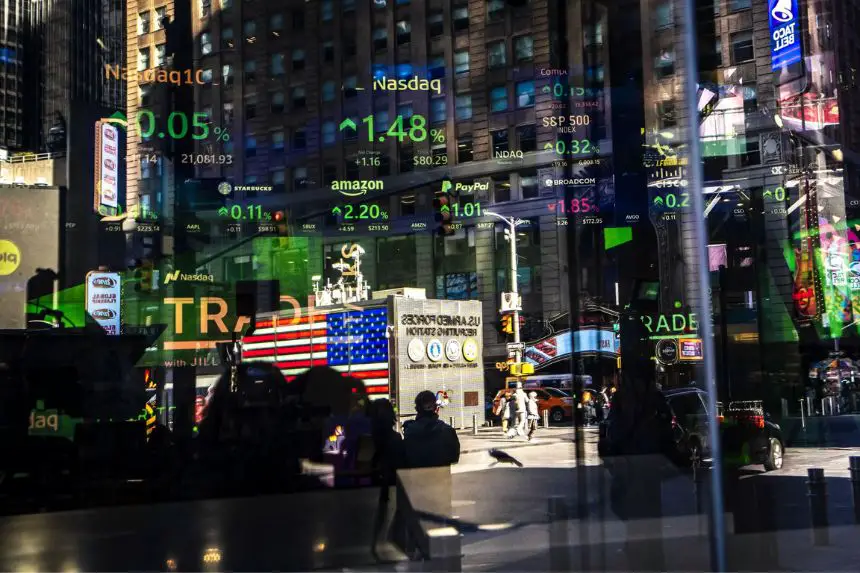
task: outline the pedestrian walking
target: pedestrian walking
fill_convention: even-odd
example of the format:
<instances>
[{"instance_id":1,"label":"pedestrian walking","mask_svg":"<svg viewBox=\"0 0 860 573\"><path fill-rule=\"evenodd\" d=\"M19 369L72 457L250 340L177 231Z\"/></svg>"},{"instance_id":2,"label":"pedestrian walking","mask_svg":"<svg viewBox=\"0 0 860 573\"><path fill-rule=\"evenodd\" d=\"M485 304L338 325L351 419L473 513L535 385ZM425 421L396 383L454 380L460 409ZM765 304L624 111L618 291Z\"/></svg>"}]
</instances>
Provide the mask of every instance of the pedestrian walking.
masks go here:
<instances>
[{"instance_id":1,"label":"pedestrian walking","mask_svg":"<svg viewBox=\"0 0 860 573\"><path fill-rule=\"evenodd\" d=\"M527 404L528 398L526 393L523 388L522 382L517 382L516 390L513 397L515 406L515 425L511 437L515 434L520 436L525 435L527 420Z\"/></svg>"},{"instance_id":2,"label":"pedestrian walking","mask_svg":"<svg viewBox=\"0 0 860 573\"><path fill-rule=\"evenodd\" d=\"M455 430L439 418L438 413L439 407L436 396L433 392L425 390L419 393L415 398L416 418L404 424L404 457L405 467L412 468L444 466L458 463L460 454L460 444Z\"/></svg>"},{"instance_id":3,"label":"pedestrian walking","mask_svg":"<svg viewBox=\"0 0 860 573\"><path fill-rule=\"evenodd\" d=\"M530 442L538 427L539 415L539 409L537 399L537 393L533 391L528 394L527 410L528 430L527 438Z\"/></svg>"},{"instance_id":4,"label":"pedestrian walking","mask_svg":"<svg viewBox=\"0 0 860 573\"><path fill-rule=\"evenodd\" d=\"M494 413L500 417L503 435L507 435L511 414L511 394L506 392L500 399L497 409Z\"/></svg>"}]
</instances>

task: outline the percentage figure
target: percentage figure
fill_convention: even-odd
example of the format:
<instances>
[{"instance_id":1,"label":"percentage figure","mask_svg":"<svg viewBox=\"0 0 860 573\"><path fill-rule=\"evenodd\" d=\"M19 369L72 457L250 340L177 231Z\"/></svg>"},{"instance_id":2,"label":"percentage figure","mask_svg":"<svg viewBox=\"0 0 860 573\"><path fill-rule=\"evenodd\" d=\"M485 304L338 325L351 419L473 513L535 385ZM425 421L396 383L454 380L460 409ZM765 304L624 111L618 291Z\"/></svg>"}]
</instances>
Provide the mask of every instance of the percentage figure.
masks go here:
<instances>
[{"instance_id":1,"label":"percentage figure","mask_svg":"<svg viewBox=\"0 0 860 573\"><path fill-rule=\"evenodd\" d=\"M226 128L218 127L214 127L214 133L218 141L227 142L231 139Z\"/></svg>"},{"instance_id":2,"label":"percentage figure","mask_svg":"<svg viewBox=\"0 0 860 573\"><path fill-rule=\"evenodd\" d=\"M430 131L433 143L444 143L446 140L444 131L440 129L431 129Z\"/></svg>"}]
</instances>

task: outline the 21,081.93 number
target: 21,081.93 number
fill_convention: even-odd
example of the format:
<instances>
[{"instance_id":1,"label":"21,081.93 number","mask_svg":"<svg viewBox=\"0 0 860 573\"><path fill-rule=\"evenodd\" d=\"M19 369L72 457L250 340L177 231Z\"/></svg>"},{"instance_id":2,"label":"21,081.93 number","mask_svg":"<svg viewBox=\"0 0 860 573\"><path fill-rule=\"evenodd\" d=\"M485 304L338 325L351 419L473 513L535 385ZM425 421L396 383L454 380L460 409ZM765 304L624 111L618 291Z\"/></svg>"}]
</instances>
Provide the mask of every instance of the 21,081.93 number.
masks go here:
<instances>
[{"instance_id":1,"label":"21,081.93 number","mask_svg":"<svg viewBox=\"0 0 860 573\"><path fill-rule=\"evenodd\" d=\"M182 163L201 164L225 164L227 165L232 164L233 160L232 155L224 155L192 154L182 154Z\"/></svg>"}]
</instances>

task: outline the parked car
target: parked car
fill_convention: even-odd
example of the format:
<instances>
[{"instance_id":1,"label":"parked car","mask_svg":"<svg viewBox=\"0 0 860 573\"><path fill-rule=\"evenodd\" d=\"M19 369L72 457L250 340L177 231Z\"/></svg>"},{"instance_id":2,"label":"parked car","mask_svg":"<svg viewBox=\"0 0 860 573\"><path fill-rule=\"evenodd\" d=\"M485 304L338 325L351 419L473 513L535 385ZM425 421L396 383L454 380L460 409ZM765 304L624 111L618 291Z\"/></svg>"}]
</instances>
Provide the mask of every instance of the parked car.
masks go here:
<instances>
[{"instance_id":1,"label":"parked car","mask_svg":"<svg viewBox=\"0 0 860 573\"><path fill-rule=\"evenodd\" d=\"M573 401L571 396L565 391L555 388L527 388L524 390L528 393L533 391L537 393L538 408L541 418L544 411L549 411L549 417L552 422L559 423L572 416L572 407ZM502 396L507 392L513 393L513 390L507 390L503 389L498 391L493 401L493 411L495 411Z\"/></svg>"},{"instance_id":2,"label":"parked car","mask_svg":"<svg viewBox=\"0 0 860 573\"><path fill-rule=\"evenodd\" d=\"M761 401L730 402L726 408L720 405L718 414L724 465L734 467L761 463L767 471L780 469L783 464L785 445L780 426L772 421L763 408ZM674 462L682 466L705 464L712 456L710 449L710 425L707 414L707 394L695 386L664 390L663 395L671 413L670 426L665 435L671 434L674 444L669 448ZM610 408L609 417L600 426L598 448L603 456L609 451L608 442L613 422L613 412Z\"/></svg>"}]
</instances>

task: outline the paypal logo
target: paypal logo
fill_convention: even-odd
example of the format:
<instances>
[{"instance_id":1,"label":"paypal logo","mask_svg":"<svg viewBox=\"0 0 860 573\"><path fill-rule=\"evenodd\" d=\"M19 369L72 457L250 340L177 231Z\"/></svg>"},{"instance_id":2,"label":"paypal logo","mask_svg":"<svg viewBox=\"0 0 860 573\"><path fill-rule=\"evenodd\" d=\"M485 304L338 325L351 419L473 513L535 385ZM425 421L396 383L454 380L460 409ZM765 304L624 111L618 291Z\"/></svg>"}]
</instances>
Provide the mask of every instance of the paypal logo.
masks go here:
<instances>
[{"instance_id":1,"label":"paypal logo","mask_svg":"<svg viewBox=\"0 0 860 573\"><path fill-rule=\"evenodd\" d=\"M792 20L794 17L791 0L778 0L771 10L771 14L772 18L781 23L786 23Z\"/></svg>"}]
</instances>

